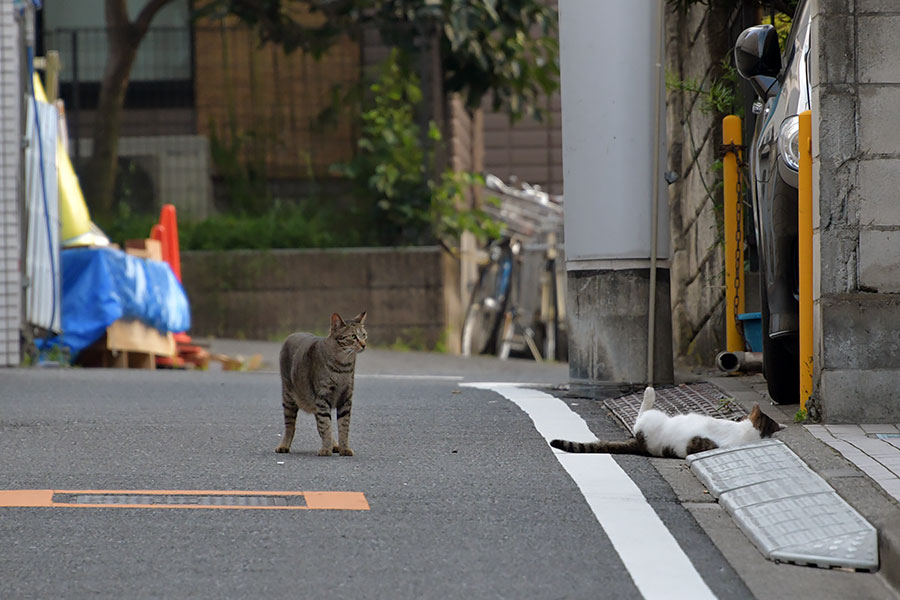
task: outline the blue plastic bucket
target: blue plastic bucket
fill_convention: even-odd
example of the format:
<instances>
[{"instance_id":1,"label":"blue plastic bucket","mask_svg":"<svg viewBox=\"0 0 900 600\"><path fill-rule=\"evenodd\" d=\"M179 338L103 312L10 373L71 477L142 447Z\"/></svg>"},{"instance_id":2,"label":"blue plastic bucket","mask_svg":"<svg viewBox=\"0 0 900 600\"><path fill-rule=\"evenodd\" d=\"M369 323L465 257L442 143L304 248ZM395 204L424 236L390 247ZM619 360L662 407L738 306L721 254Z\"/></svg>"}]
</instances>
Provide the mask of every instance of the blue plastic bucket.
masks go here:
<instances>
[{"instance_id":1,"label":"blue plastic bucket","mask_svg":"<svg viewBox=\"0 0 900 600\"><path fill-rule=\"evenodd\" d=\"M744 313L738 315L738 320L742 322L743 329L745 340L749 345L752 352L762 352L761 312L754 312L752 313Z\"/></svg>"}]
</instances>

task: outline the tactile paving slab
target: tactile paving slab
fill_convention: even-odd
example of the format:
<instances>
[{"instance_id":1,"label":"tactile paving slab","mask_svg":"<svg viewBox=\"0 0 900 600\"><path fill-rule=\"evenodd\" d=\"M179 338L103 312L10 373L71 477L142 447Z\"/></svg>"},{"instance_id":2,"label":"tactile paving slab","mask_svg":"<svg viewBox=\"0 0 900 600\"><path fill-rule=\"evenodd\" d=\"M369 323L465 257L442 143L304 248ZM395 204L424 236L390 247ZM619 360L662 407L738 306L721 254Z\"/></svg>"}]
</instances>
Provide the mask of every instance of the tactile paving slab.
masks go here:
<instances>
[{"instance_id":1,"label":"tactile paving slab","mask_svg":"<svg viewBox=\"0 0 900 600\"><path fill-rule=\"evenodd\" d=\"M714 385L705 383L685 384L668 388L657 388L654 408L670 415L697 413L732 420L740 420L748 414L740 405L730 399L727 394ZM643 390L631 394L605 400L604 405L620 419L630 432L634 433L633 429L643 397Z\"/></svg>"},{"instance_id":2,"label":"tactile paving slab","mask_svg":"<svg viewBox=\"0 0 900 600\"><path fill-rule=\"evenodd\" d=\"M688 456L687 461L691 469L732 516L738 525L765 556L771 560L806 565L872 570L878 569L877 530L838 495L830 486L783 443L776 440L764 440L737 448L717 449Z\"/></svg>"},{"instance_id":3,"label":"tactile paving slab","mask_svg":"<svg viewBox=\"0 0 900 600\"><path fill-rule=\"evenodd\" d=\"M773 439L765 439L735 448L716 449L687 456L686 461L690 467L695 460L703 460L702 469L695 469L695 473L713 497L718 499L723 491L744 488L757 483L788 478L814 478L821 481L821 478L809 469L802 460L792 452L782 452L782 443Z\"/></svg>"}]
</instances>

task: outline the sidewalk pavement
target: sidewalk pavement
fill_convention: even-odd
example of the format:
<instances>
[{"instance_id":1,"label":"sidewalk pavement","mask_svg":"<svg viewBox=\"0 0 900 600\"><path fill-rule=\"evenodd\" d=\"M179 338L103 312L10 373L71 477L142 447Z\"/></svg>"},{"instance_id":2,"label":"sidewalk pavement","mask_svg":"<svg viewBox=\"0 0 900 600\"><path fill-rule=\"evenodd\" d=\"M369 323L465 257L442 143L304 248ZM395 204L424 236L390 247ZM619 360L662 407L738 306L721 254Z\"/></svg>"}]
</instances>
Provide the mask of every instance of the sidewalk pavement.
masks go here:
<instances>
[{"instance_id":1,"label":"sidewalk pavement","mask_svg":"<svg viewBox=\"0 0 900 600\"><path fill-rule=\"evenodd\" d=\"M900 424L876 425L830 425L798 424L793 421L799 405L773 405L767 393L765 380L758 374L735 374L725 377L718 370L676 374L679 383L709 382L721 389L748 411L757 403L767 414L787 427L775 436L783 442L834 489L846 501L878 530L880 574L896 590L900 590L900 460ZM450 377L462 373L471 381L496 379L497 359L490 357L468 357L422 352L398 352L382 349L369 349L359 357L357 373L373 376L392 374L413 376L424 374ZM511 360L503 364L504 380L543 384L561 384L568 382L568 366L560 363L537 364L526 360ZM212 352L245 357L258 353L263 357L262 371L277 373L280 343L210 339L198 341L207 345Z\"/></svg>"},{"instance_id":2,"label":"sidewalk pavement","mask_svg":"<svg viewBox=\"0 0 900 600\"><path fill-rule=\"evenodd\" d=\"M847 424L837 425L798 424L793 421L800 405L773 405L767 393L765 379L759 374L723 376L710 372L703 379L719 387L748 410L757 402L764 411L787 428L774 436L784 443L878 530L880 573L895 590L900 590L900 485L900 426L894 425Z\"/></svg>"}]
</instances>

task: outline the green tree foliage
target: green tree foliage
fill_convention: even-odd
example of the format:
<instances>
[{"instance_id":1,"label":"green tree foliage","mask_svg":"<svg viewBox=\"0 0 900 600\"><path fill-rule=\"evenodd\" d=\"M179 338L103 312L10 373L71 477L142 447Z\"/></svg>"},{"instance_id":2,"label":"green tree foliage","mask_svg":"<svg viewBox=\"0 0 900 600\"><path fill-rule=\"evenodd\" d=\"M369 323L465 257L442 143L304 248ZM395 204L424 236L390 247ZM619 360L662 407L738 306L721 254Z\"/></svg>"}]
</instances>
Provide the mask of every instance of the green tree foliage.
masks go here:
<instances>
[{"instance_id":1,"label":"green tree foliage","mask_svg":"<svg viewBox=\"0 0 900 600\"><path fill-rule=\"evenodd\" d=\"M762 24L773 24L778 35L779 43L780 48L784 51L784 47L792 25L792 16L782 12L778 12L773 15L767 15L762 20Z\"/></svg>"},{"instance_id":2,"label":"green tree foliage","mask_svg":"<svg viewBox=\"0 0 900 600\"><path fill-rule=\"evenodd\" d=\"M425 137L415 119L416 106L422 102L422 91L406 56L396 48L382 67L379 78L371 85L359 119L360 134L356 155L347 163L334 165L333 172L354 181L360 203L361 221L366 224L368 242L378 245L419 244L437 241L451 246L463 231L470 231L480 238L499 235L498 225L480 209L460 209L465 201L465 193L473 185L484 182L476 175L447 171L438 178L432 178L435 149L441 141L440 131L432 121Z\"/></svg>"},{"instance_id":3,"label":"green tree foliage","mask_svg":"<svg viewBox=\"0 0 900 600\"><path fill-rule=\"evenodd\" d=\"M270 42L280 45L289 52L298 48L320 57L342 34L357 35L362 27L375 27L388 45L401 48L408 56L427 48L436 40L444 78L443 87L446 93L460 92L470 108L479 107L484 96L491 94L494 110L505 109L514 119L529 115L542 117L539 98L558 89L559 75L556 11L538 0L210 0L197 11L199 15L233 14L256 29L263 43Z\"/></svg>"},{"instance_id":4,"label":"green tree foliage","mask_svg":"<svg viewBox=\"0 0 900 600\"><path fill-rule=\"evenodd\" d=\"M685 10L695 4L720 4L728 6L738 6L744 4L750 4L778 11L789 15L793 15L800 0L666 0L669 5L680 10Z\"/></svg>"},{"instance_id":5,"label":"green tree foliage","mask_svg":"<svg viewBox=\"0 0 900 600\"><path fill-rule=\"evenodd\" d=\"M716 113L720 115L737 114L742 117L743 110L738 93L737 85L739 81L739 76L736 69L730 64L730 56L720 62L721 75L708 83L694 78L680 80L671 72L666 72L666 85L668 89L684 91L700 97L700 107L703 112L710 113Z\"/></svg>"}]
</instances>

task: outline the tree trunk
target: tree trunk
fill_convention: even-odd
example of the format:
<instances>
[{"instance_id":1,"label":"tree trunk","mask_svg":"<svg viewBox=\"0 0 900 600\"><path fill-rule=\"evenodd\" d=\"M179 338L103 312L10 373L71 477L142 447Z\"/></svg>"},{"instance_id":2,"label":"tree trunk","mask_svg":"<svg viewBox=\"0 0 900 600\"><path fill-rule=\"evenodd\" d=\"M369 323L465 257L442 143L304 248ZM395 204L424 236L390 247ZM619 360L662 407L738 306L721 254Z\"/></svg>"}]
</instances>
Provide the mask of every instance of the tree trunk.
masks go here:
<instances>
[{"instance_id":1,"label":"tree trunk","mask_svg":"<svg viewBox=\"0 0 900 600\"><path fill-rule=\"evenodd\" d=\"M105 17L107 29L108 51L106 67L101 85L93 131L93 150L87 166L86 175L81 181L85 194L86 201L92 210L95 217L108 218L114 216L114 189L117 170L118 144L124 99L132 66L138 49L156 13L173 0L149 0L132 23L129 19L126 0L105 0Z\"/></svg>"},{"instance_id":2,"label":"tree trunk","mask_svg":"<svg viewBox=\"0 0 900 600\"><path fill-rule=\"evenodd\" d=\"M93 145L92 154L87 166L87 176L82 183L86 192L86 199L94 214L102 219L112 217L114 210L114 188L117 169L118 145L124 98L140 38L134 40L128 25L108 28L109 55L101 86L93 130Z\"/></svg>"}]
</instances>

